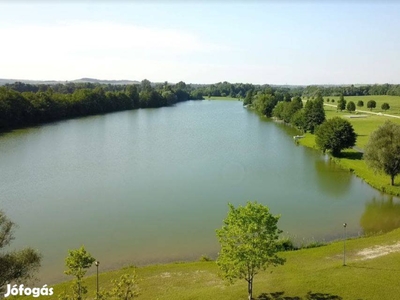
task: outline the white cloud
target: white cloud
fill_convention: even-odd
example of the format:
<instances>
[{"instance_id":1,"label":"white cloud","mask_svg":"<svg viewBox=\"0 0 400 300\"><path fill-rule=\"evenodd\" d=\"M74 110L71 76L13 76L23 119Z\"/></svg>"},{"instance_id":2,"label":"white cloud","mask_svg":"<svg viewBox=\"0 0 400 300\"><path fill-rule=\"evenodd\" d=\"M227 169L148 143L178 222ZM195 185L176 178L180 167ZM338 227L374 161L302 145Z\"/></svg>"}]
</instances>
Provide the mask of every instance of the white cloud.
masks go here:
<instances>
[{"instance_id":1,"label":"white cloud","mask_svg":"<svg viewBox=\"0 0 400 300\"><path fill-rule=\"evenodd\" d=\"M88 76L108 78L145 78L149 71L156 73L161 61L165 61L169 68L173 67L173 61L179 61L179 56L204 55L209 55L215 52L227 51L226 47L210 43L188 32L181 30L147 28L128 24L122 24L107 22L64 22L51 27L39 26L27 26L7 28L0 28L0 35L3 41L7 41L0 49L0 77L7 78L62 79L74 79L80 76ZM135 77L131 68L137 72Z\"/></svg>"}]
</instances>

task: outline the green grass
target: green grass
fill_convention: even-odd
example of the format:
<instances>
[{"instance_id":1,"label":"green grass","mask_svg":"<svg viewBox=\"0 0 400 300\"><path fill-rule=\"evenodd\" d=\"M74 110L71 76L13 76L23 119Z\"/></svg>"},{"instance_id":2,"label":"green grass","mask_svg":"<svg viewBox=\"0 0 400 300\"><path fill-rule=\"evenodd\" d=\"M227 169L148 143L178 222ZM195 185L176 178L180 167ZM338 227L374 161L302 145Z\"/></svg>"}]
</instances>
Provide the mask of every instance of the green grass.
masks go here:
<instances>
[{"instance_id":1,"label":"green grass","mask_svg":"<svg viewBox=\"0 0 400 300\"><path fill-rule=\"evenodd\" d=\"M367 96L347 96L343 98L348 102L353 101L357 105L357 101L361 100L364 102L364 106L360 108L356 107L357 109L366 110L371 110L367 108L367 102L370 100L375 100L377 105L375 109L372 109L372 112L379 112L396 115L400 115L400 96L377 95L371 95ZM324 102L327 103L336 105L340 97L324 96ZM381 105L385 102L390 105L390 109L385 112L381 109ZM327 98L336 100L334 103L326 102Z\"/></svg>"},{"instance_id":2,"label":"green grass","mask_svg":"<svg viewBox=\"0 0 400 300\"><path fill-rule=\"evenodd\" d=\"M215 96L211 96L209 99L208 96L204 96L204 99L207 100L224 100L237 101L240 99L236 98L229 97ZM240 101L241 101L244 99L242 98Z\"/></svg>"},{"instance_id":3,"label":"green grass","mask_svg":"<svg viewBox=\"0 0 400 300\"><path fill-rule=\"evenodd\" d=\"M400 180L398 176L395 181L395 186L390 186L390 177L386 175L375 172L367 166L360 153L354 150L343 150L341 157L335 158L331 158L337 163L345 169L352 171L356 175L375 188L386 193L399 196L400 194ZM347 112L337 112L334 107L324 106L327 119L337 116L342 117L351 122L357 135L357 139L356 146L363 150L369 139L370 134L380 126L387 120L400 124L400 119L382 116L372 115L368 115L364 118L348 118L351 114ZM304 138L299 140L299 144L312 148L317 149L315 142L315 136L311 134L307 133Z\"/></svg>"},{"instance_id":4,"label":"green grass","mask_svg":"<svg viewBox=\"0 0 400 300\"><path fill-rule=\"evenodd\" d=\"M351 239L346 242L346 258L347 266L342 266L343 252L343 241L338 241L322 247L280 253L287 259L286 264L260 272L255 278L254 289L254 296L258 296L263 293L283 293L284 299L305 299L308 292L322 295L310 299L397 299L400 292L399 282L400 272L400 252L395 252L371 259L364 260L358 252L366 248L375 247L379 245L393 245L400 242L400 228L387 234ZM137 268L137 274L141 280L139 284L141 291L140 299L162 300L194 299L246 299L246 283L243 279L228 287L218 276L218 269L215 262L205 262L177 263L161 265L154 265ZM99 279L101 289L111 289L110 281L132 271L131 267L116 271L101 273ZM90 276L85 281L89 289L88 299L94 299L96 286L96 276ZM69 287L71 282L66 282L54 286L55 295L45 299L57 299L57 295ZM19 297L18 299L28 299L28 297Z\"/></svg>"}]
</instances>

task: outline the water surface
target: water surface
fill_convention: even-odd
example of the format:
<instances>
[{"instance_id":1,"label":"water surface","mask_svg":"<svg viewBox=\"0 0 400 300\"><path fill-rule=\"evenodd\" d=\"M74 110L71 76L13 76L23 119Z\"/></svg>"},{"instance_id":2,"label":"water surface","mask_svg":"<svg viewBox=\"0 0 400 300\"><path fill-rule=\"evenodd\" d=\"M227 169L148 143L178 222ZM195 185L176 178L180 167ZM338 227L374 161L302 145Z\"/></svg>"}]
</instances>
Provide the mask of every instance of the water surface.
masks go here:
<instances>
[{"instance_id":1,"label":"water surface","mask_svg":"<svg viewBox=\"0 0 400 300\"><path fill-rule=\"evenodd\" d=\"M302 242L331 240L340 237L343 231L342 223L347 221L349 235L362 234L364 225L369 230L379 214L370 211L382 209L375 203L388 200L364 182L330 162L327 158L316 151L295 145L292 136L298 133L289 127L266 120L243 108L240 101L191 101L171 107L128 111L70 120L12 132L0 136L0 207L19 225L13 247L33 246L44 255L43 266L39 275L42 282L50 283L63 279L64 261L68 250L84 246L100 262L102 271L126 265L197 259L203 254L215 257L219 247L214 231L221 226L228 210L227 203L245 204L247 200L256 200L269 206L273 214L282 214L279 223L285 234ZM392 203L398 203L399 199L391 198Z\"/></svg>"}]
</instances>

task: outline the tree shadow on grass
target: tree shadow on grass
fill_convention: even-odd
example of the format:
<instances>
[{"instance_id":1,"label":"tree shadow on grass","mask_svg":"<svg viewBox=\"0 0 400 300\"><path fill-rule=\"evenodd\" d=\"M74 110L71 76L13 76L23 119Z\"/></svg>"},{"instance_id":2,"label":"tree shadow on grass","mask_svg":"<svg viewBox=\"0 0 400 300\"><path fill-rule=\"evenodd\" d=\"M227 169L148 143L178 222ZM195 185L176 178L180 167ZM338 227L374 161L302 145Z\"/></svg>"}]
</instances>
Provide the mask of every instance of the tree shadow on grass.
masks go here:
<instances>
[{"instance_id":1,"label":"tree shadow on grass","mask_svg":"<svg viewBox=\"0 0 400 300\"><path fill-rule=\"evenodd\" d=\"M374 267L362 266L346 265L347 267L354 268L364 269L373 270L380 270L391 271L400 272L400 269L396 268L380 268Z\"/></svg>"},{"instance_id":2,"label":"tree shadow on grass","mask_svg":"<svg viewBox=\"0 0 400 300\"><path fill-rule=\"evenodd\" d=\"M336 157L341 158L345 158L353 160L361 160L363 156L363 153L359 152L342 152Z\"/></svg>"},{"instance_id":3,"label":"tree shadow on grass","mask_svg":"<svg viewBox=\"0 0 400 300\"><path fill-rule=\"evenodd\" d=\"M344 299L340 296L326 293L318 293L308 292L306 296L302 297L298 296L285 296L283 291L281 292L267 293L263 293L258 296L255 300L340 300Z\"/></svg>"}]
</instances>

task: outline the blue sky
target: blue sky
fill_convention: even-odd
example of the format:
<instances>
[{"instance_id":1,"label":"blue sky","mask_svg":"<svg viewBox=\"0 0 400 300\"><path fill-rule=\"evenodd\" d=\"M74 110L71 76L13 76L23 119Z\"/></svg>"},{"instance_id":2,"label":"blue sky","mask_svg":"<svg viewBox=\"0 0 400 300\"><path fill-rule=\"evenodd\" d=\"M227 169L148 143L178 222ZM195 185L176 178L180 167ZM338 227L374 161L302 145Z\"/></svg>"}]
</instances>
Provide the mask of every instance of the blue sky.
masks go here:
<instances>
[{"instance_id":1,"label":"blue sky","mask_svg":"<svg viewBox=\"0 0 400 300\"><path fill-rule=\"evenodd\" d=\"M2 42L0 49L0 78L48 80L71 80L83 77L90 77L102 79L123 79L178 82L182 80L188 83L212 83L220 81L279 84L317 84L400 83L400 5L393 1L353 1L349 3L337 1L320 4L315 1L247 1L160 2L104 1L63 1L53 4L49 1L36 2L20 1L0 1L0 35Z\"/></svg>"}]
</instances>

